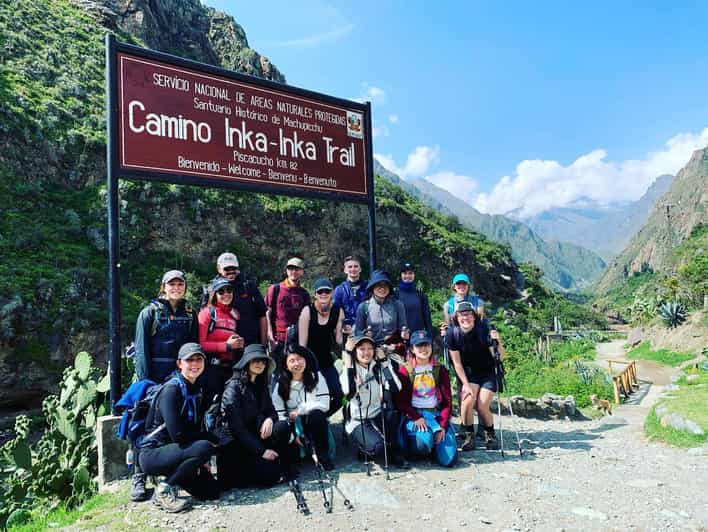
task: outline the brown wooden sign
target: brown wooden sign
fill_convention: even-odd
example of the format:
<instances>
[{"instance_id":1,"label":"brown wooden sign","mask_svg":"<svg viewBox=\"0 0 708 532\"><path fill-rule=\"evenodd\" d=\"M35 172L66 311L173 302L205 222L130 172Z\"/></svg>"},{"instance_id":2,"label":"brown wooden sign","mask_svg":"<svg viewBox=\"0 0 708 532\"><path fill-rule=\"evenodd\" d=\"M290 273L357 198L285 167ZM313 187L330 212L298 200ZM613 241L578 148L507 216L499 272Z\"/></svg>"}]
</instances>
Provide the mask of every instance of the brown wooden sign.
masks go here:
<instances>
[{"instance_id":1,"label":"brown wooden sign","mask_svg":"<svg viewBox=\"0 0 708 532\"><path fill-rule=\"evenodd\" d=\"M266 187L271 192L296 195L310 191L352 197L355 201L368 198L370 191L367 160L367 106L312 93L231 73L218 76L211 67L206 71L119 51L116 60L117 148L117 172L132 177L160 174L191 176L209 186L218 182Z\"/></svg>"}]
</instances>

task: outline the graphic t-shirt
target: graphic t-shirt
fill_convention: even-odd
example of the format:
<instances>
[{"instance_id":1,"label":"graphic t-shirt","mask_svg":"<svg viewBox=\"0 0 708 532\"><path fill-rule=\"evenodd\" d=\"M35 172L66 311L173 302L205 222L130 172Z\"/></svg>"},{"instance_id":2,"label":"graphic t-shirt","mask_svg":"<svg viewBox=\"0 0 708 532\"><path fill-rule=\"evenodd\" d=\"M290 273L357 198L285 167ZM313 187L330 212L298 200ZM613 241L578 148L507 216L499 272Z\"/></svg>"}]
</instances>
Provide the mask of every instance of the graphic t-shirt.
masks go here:
<instances>
[{"instance_id":1,"label":"graphic t-shirt","mask_svg":"<svg viewBox=\"0 0 708 532\"><path fill-rule=\"evenodd\" d=\"M411 405L415 408L437 408L436 386L432 364L430 364L416 366L413 371Z\"/></svg>"}]
</instances>

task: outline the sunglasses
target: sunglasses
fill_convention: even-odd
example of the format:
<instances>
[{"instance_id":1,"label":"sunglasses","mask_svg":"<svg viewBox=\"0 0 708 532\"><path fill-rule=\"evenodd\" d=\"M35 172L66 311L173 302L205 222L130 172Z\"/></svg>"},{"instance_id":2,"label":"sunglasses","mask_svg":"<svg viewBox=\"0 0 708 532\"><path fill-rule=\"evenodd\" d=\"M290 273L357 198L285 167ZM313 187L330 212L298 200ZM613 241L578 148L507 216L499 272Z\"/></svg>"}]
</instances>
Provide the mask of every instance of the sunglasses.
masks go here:
<instances>
[{"instance_id":1,"label":"sunglasses","mask_svg":"<svg viewBox=\"0 0 708 532\"><path fill-rule=\"evenodd\" d=\"M225 267L224 270L224 272L235 272L239 270L239 268L235 267Z\"/></svg>"},{"instance_id":2,"label":"sunglasses","mask_svg":"<svg viewBox=\"0 0 708 532\"><path fill-rule=\"evenodd\" d=\"M223 287L217 290L217 294L219 295L230 294L233 292L233 288L229 286L225 287Z\"/></svg>"},{"instance_id":3,"label":"sunglasses","mask_svg":"<svg viewBox=\"0 0 708 532\"><path fill-rule=\"evenodd\" d=\"M323 288L316 291L316 294L328 294L332 293L332 290L327 288Z\"/></svg>"}]
</instances>

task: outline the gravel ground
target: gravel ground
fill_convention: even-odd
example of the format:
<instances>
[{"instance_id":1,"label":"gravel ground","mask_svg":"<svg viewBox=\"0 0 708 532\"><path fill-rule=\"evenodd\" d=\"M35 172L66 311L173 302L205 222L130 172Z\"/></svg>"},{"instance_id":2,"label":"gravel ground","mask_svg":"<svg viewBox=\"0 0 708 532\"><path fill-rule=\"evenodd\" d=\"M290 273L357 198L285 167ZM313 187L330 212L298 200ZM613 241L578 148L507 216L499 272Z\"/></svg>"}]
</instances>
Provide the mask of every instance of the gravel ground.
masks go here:
<instances>
[{"instance_id":1,"label":"gravel ground","mask_svg":"<svg viewBox=\"0 0 708 532\"><path fill-rule=\"evenodd\" d=\"M351 512L342 505L342 498L335 493L333 513L325 514L313 467L302 466L301 483L312 514L306 517L296 511L294 498L284 485L268 490L233 490L217 503L197 505L189 513L166 516L148 503L126 505L123 523L113 523L111 528L149 527L176 530L401 530L409 529L456 530L471 528L490 530L708 530L708 445L691 451L645 441L642 430L643 420L663 387L646 384L638 395L642 402L618 407L614 415L591 421L544 421L504 417L502 426L518 430L524 451L520 457L514 431L504 431L505 459L499 451L477 450L463 453L456 468L446 469L418 461L410 471L392 469L389 481L378 466L369 478L363 466L354 460L352 448L338 447L337 474L339 485L355 506Z\"/></svg>"}]
</instances>

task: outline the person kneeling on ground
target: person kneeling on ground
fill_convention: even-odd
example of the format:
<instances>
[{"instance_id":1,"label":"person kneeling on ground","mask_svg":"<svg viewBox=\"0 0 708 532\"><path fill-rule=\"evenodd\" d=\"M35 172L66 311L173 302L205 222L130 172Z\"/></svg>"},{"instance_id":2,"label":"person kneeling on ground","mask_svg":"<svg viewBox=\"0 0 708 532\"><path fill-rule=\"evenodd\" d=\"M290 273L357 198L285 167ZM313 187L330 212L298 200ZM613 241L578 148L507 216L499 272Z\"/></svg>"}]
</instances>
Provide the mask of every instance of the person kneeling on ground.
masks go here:
<instances>
[{"instance_id":1,"label":"person kneeling on ground","mask_svg":"<svg viewBox=\"0 0 708 532\"><path fill-rule=\"evenodd\" d=\"M326 470L331 471L334 467L329 456L329 429L326 415L329 408L329 393L326 380L318 370L317 362L313 353L305 347L298 345L288 346L284 369L273 392L272 400L281 422L299 423L305 437L314 443L314 448L319 461Z\"/></svg>"},{"instance_id":2,"label":"person kneeling on ground","mask_svg":"<svg viewBox=\"0 0 708 532\"><path fill-rule=\"evenodd\" d=\"M446 467L453 465L457 458L457 445L454 430L450 422L451 410L451 392L449 374L446 368L438 363L432 355L432 339L426 330L418 330L411 334L411 344L413 356L408 356L406 363L399 368L399 375L402 386L401 392L397 396L397 406L404 416L400 434L402 447L412 455L421 456L429 456L435 450L435 457L439 464Z\"/></svg>"},{"instance_id":3,"label":"person kneeling on ground","mask_svg":"<svg viewBox=\"0 0 708 532\"><path fill-rule=\"evenodd\" d=\"M504 358L504 350L499 333L495 330L489 331L474 309L472 303L464 301L458 304L455 317L459 325L448 327L446 339L457 376L460 398L462 425L465 432L465 439L462 445L462 451L475 449L475 437L473 429L473 416L476 408L480 424L484 426L484 436L487 449L498 449L498 443L494 428L494 420L490 408L491 403L497 390L497 383L495 373L495 362L490 346L493 341L498 342L500 357Z\"/></svg>"},{"instance_id":4,"label":"person kneeling on ground","mask_svg":"<svg viewBox=\"0 0 708 532\"><path fill-rule=\"evenodd\" d=\"M346 348L350 353L351 362L346 362L344 370L340 377L340 381L344 395L348 398L349 417L344 428L356 443L360 452L365 458L383 455L385 445L390 445L395 441L394 435L399 425L400 415L394 409L392 404L383 404L384 391L390 392L385 395L397 393L401 388L401 384L391 363L382 348L376 349L373 341L369 336L362 335L348 339ZM400 451L392 448L391 463L403 467L408 467L407 462Z\"/></svg>"},{"instance_id":5,"label":"person kneeling on ground","mask_svg":"<svg viewBox=\"0 0 708 532\"><path fill-rule=\"evenodd\" d=\"M159 483L153 495L154 504L168 512L177 512L188 509L191 505L191 499L178 497L178 488L184 489L197 498L205 500L218 498L219 492L217 483L205 465L216 452L216 437L201 430L204 411L201 392L197 379L204 372L205 356L197 343L187 343L179 349L177 364L178 371L163 385L148 411L145 423L145 435L138 440L140 466L143 472L149 475L166 475L166 480Z\"/></svg>"},{"instance_id":6,"label":"person kneeling on ground","mask_svg":"<svg viewBox=\"0 0 708 532\"><path fill-rule=\"evenodd\" d=\"M289 462L286 455L290 432L289 423L279 422L269 391L269 374L274 370L274 363L267 355L261 344L251 344L245 348L243 356L234 368L233 376L226 383L221 403L221 418L223 426L222 443L224 447L217 464L219 477L222 488L243 487L254 484L269 487L279 482L283 476L288 476Z\"/></svg>"}]
</instances>

